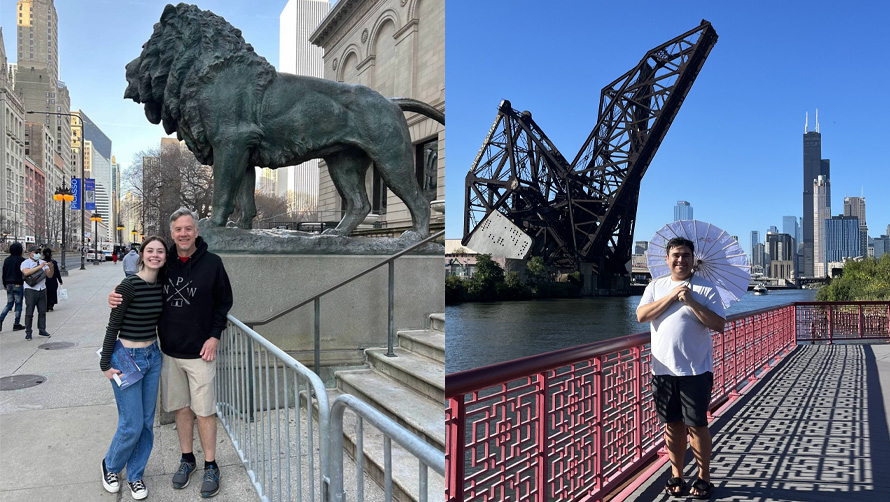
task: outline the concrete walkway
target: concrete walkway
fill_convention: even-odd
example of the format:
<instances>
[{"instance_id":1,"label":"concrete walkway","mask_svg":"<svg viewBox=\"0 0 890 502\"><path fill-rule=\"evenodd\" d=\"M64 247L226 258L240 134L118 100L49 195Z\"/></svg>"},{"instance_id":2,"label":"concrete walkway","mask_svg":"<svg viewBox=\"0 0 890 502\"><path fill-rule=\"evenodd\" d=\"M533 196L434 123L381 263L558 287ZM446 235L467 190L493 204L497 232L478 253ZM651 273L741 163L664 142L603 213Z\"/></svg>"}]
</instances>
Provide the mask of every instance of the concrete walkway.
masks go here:
<instances>
[{"instance_id":1,"label":"concrete walkway","mask_svg":"<svg viewBox=\"0 0 890 502\"><path fill-rule=\"evenodd\" d=\"M886 501L890 495L890 354L890 345L863 345L800 346L782 362L744 397L711 425L713 437L712 481L716 487L712 501L797 502ZM626 500L647 501L686 500L665 496L663 489L670 472L668 464ZM687 454L685 478L691 481L697 472L691 454Z\"/></svg>"},{"instance_id":2,"label":"concrete walkway","mask_svg":"<svg viewBox=\"0 0 890 502\"><path fill-rule=\"evenodd\" d=\"M53 335L49 340L37 336L35 312L34 341L24 341L24 331L12 331L14 313L7 316L0 334L0 377L34 375L44 380L38 385L18 390L0 391L0 500L7 502L132 500L125 482L118 494L108 494L101 485L100 464L117 426L117 412L110 383L99 370L96 352L101 344L110 310L106 297L123 277L122 264L106 263L99 265L87 264L85 271L72 266L68 277L63 278L71 300L59 303L53 312L47 312L47 329ZM186 490L173 490L171 483L172 475L178 467L180 450L174 424L159 426L156 421L154 448L145 473L150 500L179 501L200 499L201 471L196 472ZM220 425L218 429L217 461L221 469L221 491L214 501L250 501L259 499L224 429ZM199 462L203 466L203 453L195 432L195 452Z\"/></svg>"}]
</instances>

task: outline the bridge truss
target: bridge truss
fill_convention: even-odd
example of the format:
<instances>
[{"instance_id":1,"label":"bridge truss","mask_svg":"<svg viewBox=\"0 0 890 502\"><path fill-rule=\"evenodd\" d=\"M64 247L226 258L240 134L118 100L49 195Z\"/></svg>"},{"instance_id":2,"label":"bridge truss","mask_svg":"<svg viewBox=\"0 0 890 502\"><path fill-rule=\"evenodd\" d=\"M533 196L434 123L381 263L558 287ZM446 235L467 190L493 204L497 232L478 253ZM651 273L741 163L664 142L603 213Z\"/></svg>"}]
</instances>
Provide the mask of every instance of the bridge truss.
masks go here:
<instances>
[{"instance_id":1,"label":"bridge truss","mask_svg":"<svg viewBox=\"0 0 890 502\"><path fill-rule=\"evenodd\" d=\"M638 65L602 89L597 124L571 163L564 157L527 112L518 112L505 99L465 180L464 245L482 220L493 211L499 211L533 239L531 255L544 257L547 263L563 268L579 269L581 263L590 263L597 276L629 275L625 265L630 261L640 182L717 38L717 34L709 22L703 20L701 25L647 52Z\"/></svg>"}]
</instances>

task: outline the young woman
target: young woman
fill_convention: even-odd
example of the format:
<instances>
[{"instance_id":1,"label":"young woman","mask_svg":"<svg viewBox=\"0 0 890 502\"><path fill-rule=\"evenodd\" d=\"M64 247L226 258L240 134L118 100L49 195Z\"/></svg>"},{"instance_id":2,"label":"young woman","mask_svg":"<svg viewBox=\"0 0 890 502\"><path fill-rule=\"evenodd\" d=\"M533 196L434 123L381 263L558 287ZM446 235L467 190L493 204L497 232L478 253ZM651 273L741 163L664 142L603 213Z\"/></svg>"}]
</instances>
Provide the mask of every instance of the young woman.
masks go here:
<instances>
[{"instance_id":1,"label":"young woman","mask_svg":"<svg viewBox=\"0 0 890 502\"><path fill-rule=\"evenodd\" d=\"M112 309L103 345L100 368L111 383L116 400L119 415L118 426L107 453L102 461L102 480L104 488L112 494L120 490L119 473L126 467L128 484L134 499L141 500L149 495L143 480L143 474L153 446L153 428L162 360L156 330L163 304L162 285L166 269L166 245L163 237L151 236L145 240L139 254L138 273L125 278L115 289L123 298L121 304ZM121 391L113 376L122 372L111 366L111 355L118 338L143 373L143 378Z\"/></svg>"},{"instance_id":2,"label":"young woman","mask_svg":"<svg viewBox=\"0 0 890 502\"><path fill-rule=\"evenodd\" d=\"M56 273L51 277L47 277L46 281L47 299L47 311L53 311L54 305L58 303L58 296L57 296L59 285L63 283L61 276L58 262L52 257L52 249L47 247L43 251L43 259L48 262L52 262Z\"/></svg>"}]
</instances>

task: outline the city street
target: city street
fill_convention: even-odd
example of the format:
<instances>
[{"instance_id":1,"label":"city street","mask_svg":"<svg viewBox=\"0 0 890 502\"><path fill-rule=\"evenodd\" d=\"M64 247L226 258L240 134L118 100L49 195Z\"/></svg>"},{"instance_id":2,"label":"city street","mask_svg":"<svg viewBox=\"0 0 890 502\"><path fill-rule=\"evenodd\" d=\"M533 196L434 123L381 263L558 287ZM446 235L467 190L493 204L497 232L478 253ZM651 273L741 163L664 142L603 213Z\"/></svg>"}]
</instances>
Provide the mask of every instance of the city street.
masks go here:
<instances>
[{"instance_id":1,"label":"city street","mask_svg":"<svg viewBox=\"0 0 890 502\"><path fill-rule=\"evenodd\" d=\"M117 426L117 410L109 381L99 372L97 351L101 344L109 314L107 295L124 276L121 263L104 262L99 265L87 264L84 271L79 270L79 258L68 260L69 274L64 280L70 299L59 304L47 316L47 330L53 335L49 340L37 336L35 326L34 341L24 341L24 331L12 331L14 314L8 315L0 333L0 376L3 387L23 387L0 392L0 500L30 502L36 500L75 501L94 500L130 500L126 483L118 494L106 493L100 481L100 464ZM170 501L198 499L201 482L200 468L186 489L173 490L170 479L177 468L180 450L174 425L158 425L156 420L154 449L145 473L145 480L151 499ZM217 461L221 468L221 492L213 500L226 501L259 500L224 428L218 428ZM200 461L204 457L199 442L195 440L195 454ZM22 385L39 380L39 385L27 387ZM17 377L11 382L3 377Z\"/></svg>"}]
</instances>

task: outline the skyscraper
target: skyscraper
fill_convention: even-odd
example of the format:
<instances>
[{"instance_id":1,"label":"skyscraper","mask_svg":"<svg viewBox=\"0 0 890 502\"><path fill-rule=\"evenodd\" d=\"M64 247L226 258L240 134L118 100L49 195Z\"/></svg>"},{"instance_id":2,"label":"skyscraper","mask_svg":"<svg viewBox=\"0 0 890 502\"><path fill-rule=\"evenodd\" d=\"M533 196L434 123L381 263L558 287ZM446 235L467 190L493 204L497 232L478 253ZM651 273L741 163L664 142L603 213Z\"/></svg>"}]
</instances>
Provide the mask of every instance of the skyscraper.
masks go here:
<instances>
[{"instance_id":1,"label":"skyscraper","mask_svg":"<svg viewBox=\"0 0 890 502\"><path fill-rule=\"evenodd\" d=\"M289 0L280 14L279 71L289 73L324 78L323 48L310 44L309 37L330 11L330 0ZM317 205L319 182L319 159L313 159L302 164L277 170L277 194L288 199L288 209L293 212L315 212Z\"/></svg>"},{"instance_id":2,"label":"skyscraper","mask_svg":"<svg viewBox=\"0 0 890 502\"><path fill-rule=\"evenodd\" d=\"M690 203L686 201L678 201L674 209L674 221L685 220L693 220L693 209Z\"/></svg>"},{"instance_id":3,"label":"skyscraper","mask_svg":"<svg viewBox=\"0 0 890 502\"><path fill-rule=\"evenodd\" d=\"M753 263L754 250L754 246L755 246L759 243L760 243L759 235L759 231L755 230L752 230L754 231L751 231L751 257L749 258Z\"/></svg>"},{"instance_id":4,"label":"skyscraper","mask_svg":"<svg viewBox=\"0 0 890 502\"><path fill-rule=\"evenodd\" d=\"M800 232L800 227L796 216L783 216L783 225L782 232L792 237L792 255L791 259L793 263L793 267L796 274L800 274L800 264L798 258L798 251L800 244L799 238Z\"/></svg>"},{"instance_id":5,"label":"skyscraper","mask_svg":"<svg viewBox=\"0 0 890 502\"><path fill-rule=\"evenodd\" d=\"M825 234L826 248L826 263L831 262L838 262L842 261L846 258L854 258L862 255L860 248L860 222L858 218L854 216L837 215L825 221L826 235Z\"/></svg>"},{"instance_id":6,"label":"skyscraper","mask_svg":"<svg viewBox=\"0 0 890 502\"><path fill-rule=\"evenodd\" d=\"M825 220L829 219L831 211L830 202L830 182L827 176L820 175L813 182L813 201L814 205L811 212L814 226L813 241L813 273L812 277L825 277L827 273L826 250L825 234L826 230Z\"/></svg>"},{"instance_id":7,"label":"skyscraper","mask_svg":"<svg viewBox=\"0 0 890 502\"><path fill-rule=\"evenodd\" d=\"M802 276L814 277L814 195L813 191L817 177L821 175L828 180L830 176L830 160L821 158L821 135L819 131L818 114L818 109L816 115L816 126L815 131L808 131L808 115L805 124L805 133L803 137L803 252ZM827 197L830 202L830 188L826 183Z\"/></svg>"},{"instance_id":8,"label":"skyscraper","mask_svg":"<svg viewBox=\"0 0 890 502\"><path fill-rule=\"evenodd\" d=\"M866 205L864 197L844 197L844 207L843 216L856 216L859 220L860 246L860 256L867 256L868 240L868 229L866 221Z\"/></svg>"}]
</instances>

